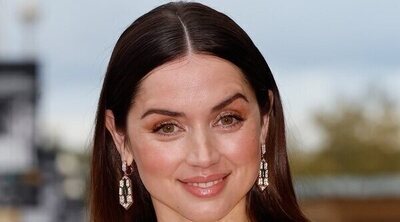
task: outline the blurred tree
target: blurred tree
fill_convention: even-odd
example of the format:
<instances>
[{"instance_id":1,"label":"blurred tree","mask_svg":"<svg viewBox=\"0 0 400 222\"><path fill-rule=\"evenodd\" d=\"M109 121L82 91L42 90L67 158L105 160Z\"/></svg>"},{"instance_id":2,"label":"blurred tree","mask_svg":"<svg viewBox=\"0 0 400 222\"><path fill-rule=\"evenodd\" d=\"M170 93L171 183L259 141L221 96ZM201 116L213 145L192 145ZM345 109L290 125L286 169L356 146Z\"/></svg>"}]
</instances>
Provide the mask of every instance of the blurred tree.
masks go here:
<instances>
[{"instance_id":1,"label":"blurred tree","mask_svg":"<svg viewBox=\"0 0 400 222\"><path fill-rule=\"evenodd\" d=\"M388 173L400 173L400 122L394 102L389 99L387 95L375 89L359 101L344 100L340 101L334 110L328 111L318 111L314 117L315 122L322 132L325 137L324 141L318 151L312 154L302 155L298 149L293 151L295 154L292 159L293 170L295 176L308 175L366 175Z\"/></svg>"}]
</instances>

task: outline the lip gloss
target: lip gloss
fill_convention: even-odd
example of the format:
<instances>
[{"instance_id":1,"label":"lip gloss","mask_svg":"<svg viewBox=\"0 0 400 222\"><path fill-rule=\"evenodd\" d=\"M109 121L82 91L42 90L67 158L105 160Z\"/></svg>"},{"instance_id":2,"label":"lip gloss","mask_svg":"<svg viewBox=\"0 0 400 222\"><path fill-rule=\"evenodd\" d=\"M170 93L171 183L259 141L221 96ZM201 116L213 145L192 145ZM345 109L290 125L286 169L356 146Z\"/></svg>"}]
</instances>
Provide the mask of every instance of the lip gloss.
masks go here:
<instances>
[{"instance_id":1,"label":"lip gloss","mask_svg":"<svg viewBox=\"0 0 400 222\"><path fill-rule=\"evenodd\" d=\"M202 177L194 177L185 179L180 181L184 188L186 190L193 195L200 198L209 198L217 196L223 189L225 187L226 183L226 179L228 176L228 174L215 174L210 176Z\"/></svg>"}]
</instances>

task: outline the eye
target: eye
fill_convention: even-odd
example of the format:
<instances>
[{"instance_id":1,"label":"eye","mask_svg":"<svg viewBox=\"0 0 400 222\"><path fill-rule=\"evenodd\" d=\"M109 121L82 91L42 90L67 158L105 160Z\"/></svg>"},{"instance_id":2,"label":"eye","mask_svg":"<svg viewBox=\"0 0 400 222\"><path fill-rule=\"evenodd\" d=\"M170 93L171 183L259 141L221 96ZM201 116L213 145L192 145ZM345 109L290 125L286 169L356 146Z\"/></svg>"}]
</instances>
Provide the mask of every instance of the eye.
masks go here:
<instances>
[{"instance_id":1,"label":"eye","mask_svg":"<svg viewBox=\"0 0 400 222\"><path fill-rule=\"evenodd\" d=\"M158 124L152 129L153 133L157 133L163 135L169 136L177 134L178 132L182 130L183 129L176 124L177 123L171 122L163 122Z\"/></svg>"},{"instance_id":2,"label":"eye","mask_svg":"<svg viewBox=\"0 0 400 222\"><path fill-rule=\"evenodd\" d=\"M226 114L219 115L218 119L217 117L217 122L213 125L216 126L220 126L224 128L227 128L236 126L236 125L241 123L245 120L242 117L237 114L231 113L224 113Z\"/></svg>"},{"instance_id":3,"label":"eye","mask_svg":"<svg viewBox=\"0 0 400 222\"><path fill-rule=\"evenodd\" d=\"M220 119L222 120L220 120L222 125L231 125L236 119L232 116L225 116Z\"/></svg>"}]
</instances>

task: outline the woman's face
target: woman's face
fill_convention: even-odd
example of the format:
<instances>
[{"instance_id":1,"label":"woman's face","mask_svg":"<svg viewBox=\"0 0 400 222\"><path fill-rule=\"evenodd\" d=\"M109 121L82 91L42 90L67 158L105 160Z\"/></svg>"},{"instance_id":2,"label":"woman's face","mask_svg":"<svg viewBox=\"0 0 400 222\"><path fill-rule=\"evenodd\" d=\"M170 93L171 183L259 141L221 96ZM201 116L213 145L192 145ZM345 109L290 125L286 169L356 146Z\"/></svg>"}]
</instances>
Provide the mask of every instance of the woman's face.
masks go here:
<instances>
[{"instance_id":1,"label":"woman's face","mask_svg":"<svg viewBox=\"0 0 400 222\"><path fill-rule=\"evenodd\" d=\"M227 61L213 56L193 54L158 67L147 75L141 84L128 115L126 135L129 139L133 157L144 185L151 195L156 212L159 221L183 221L187 220L206 221L213 221L232 218L236 221L245 216L245 203L246 195L257 179L260 157L260 146L266 135L266 127L262 123L258 105L254 94L239 68Z\"/></svg>"}]
</instances>

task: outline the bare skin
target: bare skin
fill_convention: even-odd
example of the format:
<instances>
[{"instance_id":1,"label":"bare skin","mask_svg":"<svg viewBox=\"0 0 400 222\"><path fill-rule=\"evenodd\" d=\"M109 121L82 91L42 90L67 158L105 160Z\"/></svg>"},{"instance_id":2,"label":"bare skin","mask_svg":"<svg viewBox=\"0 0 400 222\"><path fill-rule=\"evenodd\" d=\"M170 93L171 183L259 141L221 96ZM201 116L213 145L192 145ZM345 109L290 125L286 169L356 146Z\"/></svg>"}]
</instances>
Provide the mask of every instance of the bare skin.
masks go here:
<instances>
[{"instance_id":1,"label":"bare skin","mask_svg":"<svg viewBox=\"0 0 400 222\"><path fill-rule=\"evenodd\" d=\"M202 222L221 221L240 222L249 221L245 210L246 196L257 178L260 158L260 147L267 134L268 118L260 116L259 108L254 94L238 68L227 61L213 56L192 54L185 57L160 66L148 74L141 84L128 115L127 132L121 132L115 129L113 114L109 109L106 115L106 124L123 159L129 164L135 161L142 181L151 195L158 221L163 222L177 221L182 222L191 221Z\"/></svg>"}]
</instances>

